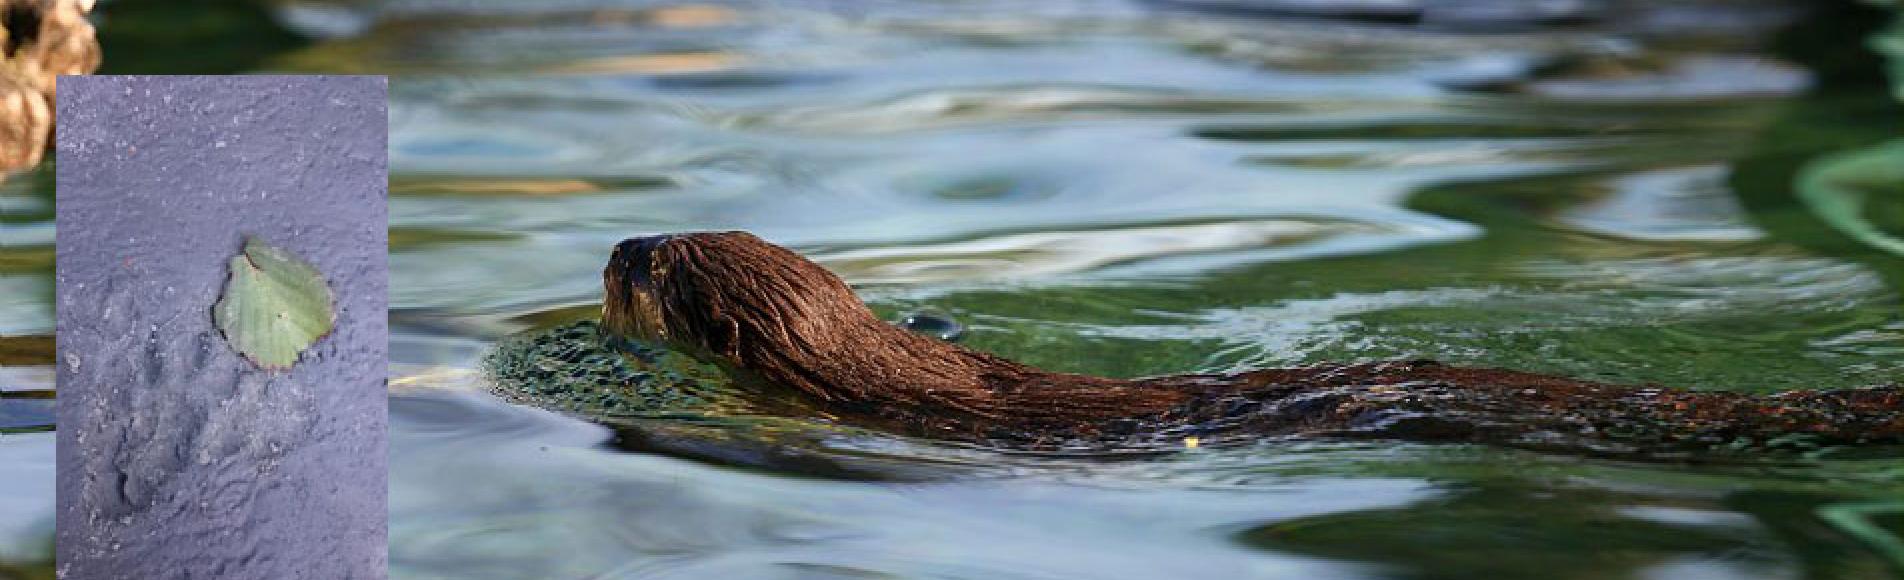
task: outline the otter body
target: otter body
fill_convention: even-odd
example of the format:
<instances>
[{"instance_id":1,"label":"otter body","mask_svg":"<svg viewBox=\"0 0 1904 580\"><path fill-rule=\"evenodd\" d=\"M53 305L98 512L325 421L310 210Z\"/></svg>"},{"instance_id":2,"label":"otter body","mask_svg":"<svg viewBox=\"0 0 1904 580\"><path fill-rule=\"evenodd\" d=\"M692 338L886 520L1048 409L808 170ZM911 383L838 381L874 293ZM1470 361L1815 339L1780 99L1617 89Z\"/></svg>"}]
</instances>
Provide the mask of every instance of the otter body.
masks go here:
<instances>
[{"instance_id":1,"label":"otter body","mask_svg":"<svg viewBox=\"0 0 1904 580\"><path fill-rule=\"evenodd\" d=\"M796 393L809 407L850 423L925 437L1025 449L1086 449L1177 446L1192 437L1206 443L1283 436L1330 436L1466 442L1620 455L1867 444L1904 444L1904 389L1894 386L1850 390L1794 392L1768 396L1611 385L1513 371L1454 367L1427 361L1301 367L1248 372L1119 379L1045 371L907 331L878 319L841 280L817 264L741 231L637 238L619 243L604 273L606 292L600 333L636 344L661 344L717 366L745 386Z\"/></svg>"}]
</instances>

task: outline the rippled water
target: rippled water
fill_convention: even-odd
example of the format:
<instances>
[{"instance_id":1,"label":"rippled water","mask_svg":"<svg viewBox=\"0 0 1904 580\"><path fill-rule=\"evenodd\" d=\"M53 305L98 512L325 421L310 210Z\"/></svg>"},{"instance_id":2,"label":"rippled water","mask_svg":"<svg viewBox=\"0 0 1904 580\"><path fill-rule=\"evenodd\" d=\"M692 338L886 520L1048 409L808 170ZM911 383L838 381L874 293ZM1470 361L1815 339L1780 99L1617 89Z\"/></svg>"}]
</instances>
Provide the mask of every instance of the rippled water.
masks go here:
<instances>
[{"instance_id":1,"label":"rippled water","mask_svg":"<svg viewBox=\"0 0 1904 580\"><path fill-rule=\"evenodd\" d=\"M54 511L54 437L50 430L53 421L52 314L53 214L50 167L33 173L11 176L0 184L0 579L13 577L15 563L50 561Z\"/></svg>"},{"instance_id":2,"label":"rippled water","mask_svg":"<svg viewBox=\"0 0 1904 580\"><path fill-rule=\"evenodd\" d=\"M1899 107L1877 88L1812 92L1825 73L1773 50L1796 11L1773 2L1647 2L1564 26L1483 18L1412 25L1183 8L1212 2L769 2L698 5L396 0L295 4L288 21L334 37L275 61L278 71L392 73L392 576L405 578L844 577L1041 578L1273 577L1304 578L1882 578L1899 572L1877 542L1826 523L1820 513L1898 533L1904 522L1865 506L1904 494L1904 461L1831 456L1752 466L1627 464L1466 446L1284 442L1121 460L1011 455L863 433L786 441L747 417L723 427L728 436L795 447L867 477L727 467L633 451L609 429L483 395L477 359L499 336L587 316L600 300L599 270L616 240L680 230L745 229L804 252L844 275L881 314L942 311L967 326L966 344L1053 369L1127 376L1333 361L1426 357L1620 382L1759 391L1875 385L1904 377L1904 267L1896 257L1834 237L1789 191L1796 163L1897 135ZM2 274L9 329L45 332L45 277Z\"/></svg>"},{"instance_id":3,"label":"rippled water","mask_svg":"<svg viewBox=\"0 0 1904 580\"><path fill-rule=\"evenodd\" d=\"M1235 18L1118 3L1040 5L913 2L851 7L794 4L637 8L582 4L533 10L466 4L389 5L358 35L290 58L302 69L401 71L393 90L393 280L404 375L393 405L392 571L409 578L868 576L975 578L1362 577L1881 577L1890 573L1877 550L1820 522L1814 511L1904 494L1904 466L1883 458L1740 467L1626 465L1489 449L1382 444L1282 443L1120 461L1012 456L863 434L809 439L754 433L743 418L727 436L804 448L855 470L743 470L650 455L601 426L501 403L481 393L473 362L497 335L586 315L596 304L605 249L626 236L679 230L745 229L798 249L846 276L880 312L944 311L970 327L968 344L1055 369L1125 375L1424 356L1618 381L1763 391L1895 382L1904 370L1898 261L1856 250L1821 251L1781 229L1779 193L1749 192L1733 167L1771 148L1763 134L1791 115L1813 74L1767 54L1760 40L1785 21L1782 10L1678 4L1599 26L1483 34L1286 19Z\"/></svg>"},{"instance_id":4,"label":"rippled water","mask_svg":"<svg viewBox=\"0 0 1904 580\"><path fill-rule=\"evenodd\" d=\"M527 9L511 4L396 3L354 12L361 32L286 59L299 70L400 72L393 89L393 282L401 373L393 400L392 558L395 575L412 578L869 576L974 578L1339 577L1881 577L1889 572L1876 549L1818 522L1815 510L1904 494L1904 466L1879 458L1736 467L1628 465L1471 447L1287 442L1128 460L1013 456L863 433L804 439L740 417L721 436L801 448L846 468L739 469L648 454L608 429L481 395L474 362L498 335L587 315L597 302L605 249L632 234L742 228L798 249L843 274L880 312L943 311L970 327L967 343L1054 369L1128 375L1422 356L1620 381L1763 391L1895 382L1904 368L1897 261L1854 250L1817 250L1766 216L1791 209L1747 191L1732 167L1768 149L1762 134L1788 116L1813 74L1769 55L1759 40L1786 21L1783 9L1675 4L1598 25L1483 33L1295 19L1240 18L1113 2L1025 5L928 2L627 7L585 3Z\"/></svg>"}]
</instances>

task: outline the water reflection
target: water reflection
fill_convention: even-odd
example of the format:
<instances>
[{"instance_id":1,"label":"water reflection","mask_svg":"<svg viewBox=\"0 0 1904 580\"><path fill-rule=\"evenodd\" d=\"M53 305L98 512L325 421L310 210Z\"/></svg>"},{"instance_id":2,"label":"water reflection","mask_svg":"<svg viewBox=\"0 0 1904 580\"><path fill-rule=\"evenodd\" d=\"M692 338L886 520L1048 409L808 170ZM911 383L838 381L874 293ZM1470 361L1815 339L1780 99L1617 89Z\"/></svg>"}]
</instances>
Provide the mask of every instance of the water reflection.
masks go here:
<instances>
[{"instance_id":1,"label":"water reflection","mask_svg":"<svg viewBox=\"0 0 1904 580\"><path fill-rule=\"evenodd\" d=\"M1429 492L1416 482L1378 479L1317 480L1258 486L1257 494L1228 489L1188 490L1161 497L1142 482L1079 475L1022 479L999 483L952 482L870 486L799 480L699 466L665 458L611 452L598 446L607 434L594 426L465 394L434 393L393 400L393 416L403 427L392 436L421 444L395 452L392 496L393 560L407 576L453 578L518 578L530 576L703 577L712 574L791 576L1004 577L1165 576L1183 573L1352 577L1354 567L1297 559L1259 560L1231 549L1224 532L1252 522L1390 505ZM497 459L509 460L511 469L496 469ZM446 496L445 485L463 490Z\"/></svg>"},{"instance_id":2,"label":"water reflection","mask_svg":"<svg viewBox=\"0 0 1904 580\"><path fill-rule=\"evenodd\" d=\"M0 576L38 577L50 567L55 471L53 380L53 257L52 196L50 167L13 174L0 181Z\"/></svg>"},{"instance_id":3,"label":"water reflection","mask_svg":"<svg viewBox=\"0 0 1904 580\"><path fill-rule=\"evenodd\" d=\"M1572 208L1562 213L1560 220L1573 227L1602 234L1657 241L1749 241L1763 238L1763 233L1749 223L1749 218L1724 185L1726 170L1721 166L1699 166L1631 174L1617 179L1607 185L1613 191L1604 199Z\"/></svg>"}]
</instances>

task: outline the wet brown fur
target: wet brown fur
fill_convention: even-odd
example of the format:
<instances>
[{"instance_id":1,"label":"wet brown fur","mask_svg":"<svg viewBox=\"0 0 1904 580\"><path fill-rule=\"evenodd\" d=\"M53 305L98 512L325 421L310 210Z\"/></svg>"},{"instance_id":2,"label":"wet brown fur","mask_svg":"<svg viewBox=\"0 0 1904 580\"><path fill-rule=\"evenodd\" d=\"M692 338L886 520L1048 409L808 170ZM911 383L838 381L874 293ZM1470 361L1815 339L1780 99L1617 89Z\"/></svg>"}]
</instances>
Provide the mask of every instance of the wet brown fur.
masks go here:
<instances>
[{"instance_id":1,"label":"wet brown fur","mask_svg":"<svg viewBox=\"0 0 1904 580\"><path fill-rule=\"evenodd\" d=\"M1323 365L1219 375L1181 375L1126 380L1046 371L909 332L878 319L836 275L790 251L740 231L637 238L619 244L605 271L604 327L611 333L670 342L751 381L796 389L841 418L924 436L1034 448L1070 448L1173 443L1184 437L1314 435L1367 436L1636 453L1801 441L1806 444L1904 443L1904 390L1895 386L1857 390L1793 392L1769 396L1616 386L1506 370L1453 367L1430 362Z\"/></svg>"}]
</instances>

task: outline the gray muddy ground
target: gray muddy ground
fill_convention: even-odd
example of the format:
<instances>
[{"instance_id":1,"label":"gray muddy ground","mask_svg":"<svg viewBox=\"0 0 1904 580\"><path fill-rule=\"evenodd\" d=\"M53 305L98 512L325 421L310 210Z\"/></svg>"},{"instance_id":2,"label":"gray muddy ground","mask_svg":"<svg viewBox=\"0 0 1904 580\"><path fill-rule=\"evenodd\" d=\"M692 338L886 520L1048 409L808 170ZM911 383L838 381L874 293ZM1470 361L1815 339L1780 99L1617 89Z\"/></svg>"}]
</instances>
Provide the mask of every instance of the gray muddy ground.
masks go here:
<instances>
[{"instance_id":1,"label":"gray muddy ground","mask_svg":"<svg viewBox=\"0 0 1904 580\"><path fill-rule=\"evenodd\" d=\"M386 570L386 81L380 77L257 77L92 77L63 79L59 104L57 276L59 406L57 556L65 578L381 578ZM338 300L337 326L286 372L266 373L241 358L212 325L211 309L227 278L227 264L249 233L307 259L325 274Z\"/></svg>"}]
</instances>

